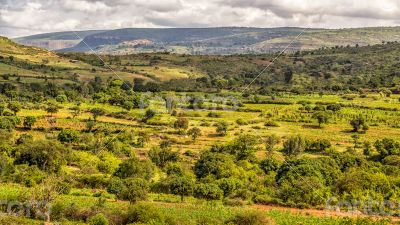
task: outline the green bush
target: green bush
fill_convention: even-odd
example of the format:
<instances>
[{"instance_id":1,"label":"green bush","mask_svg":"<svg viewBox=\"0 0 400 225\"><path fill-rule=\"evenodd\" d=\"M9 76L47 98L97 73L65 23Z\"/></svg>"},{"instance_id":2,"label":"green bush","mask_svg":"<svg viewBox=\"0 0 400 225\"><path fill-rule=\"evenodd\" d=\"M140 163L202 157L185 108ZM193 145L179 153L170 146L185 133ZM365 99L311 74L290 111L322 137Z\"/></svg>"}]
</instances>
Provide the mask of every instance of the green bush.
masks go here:
<instances>
[{"instance_id":1,"label":"green bush","mask_svg":"<svg viewBox=\"0 0 400 225\"><path fill-rule=\"evenodd\" d=\"M165 220L165 219L164 215L155 207L149 204L141 203L135 205L130 207L126 215L126 219L125 224L135 223L136 224L163 224Z\"/></svg>"},{"instance_id":2,"label":"green bush","mask_svg":"<svg viewBox=\"0 0 400 225\"><path fill-rule=\"evenodd\" d=\"M234 217L225 222L227 223L225 224L238 225L263 225L268 224L273 225L274 221L259 211L245 211L237 213L233 216Z\"/></svg>"},{"instance_id":3,"label":"green bush","mask_svg":"<svg viewBox=\"0 0 400 225\"><path fill-rule=\"evenodd\" d=\"M102 213L96 215L91 217L88 221L89 225L108 225L109 223L107 219Z\"/></svg>"}]
</instances>

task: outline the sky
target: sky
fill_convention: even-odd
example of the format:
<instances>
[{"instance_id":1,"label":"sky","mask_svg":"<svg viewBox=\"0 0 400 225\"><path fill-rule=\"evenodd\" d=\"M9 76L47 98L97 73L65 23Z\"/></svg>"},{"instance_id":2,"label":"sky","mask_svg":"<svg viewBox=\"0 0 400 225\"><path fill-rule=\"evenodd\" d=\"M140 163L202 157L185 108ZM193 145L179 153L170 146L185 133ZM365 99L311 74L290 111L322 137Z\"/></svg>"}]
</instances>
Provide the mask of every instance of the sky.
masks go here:
<instances>
[{"instance_id":1,"label":"sky","mask_svg":"<svg viewBox=\"0 0 400 225\"><path fill-rule=\"evenodd\" d=\"M400 0L0 0L0 36L14 37L60 31L130 28L204 27L238 26L251 27L280 27L285 26L315 28L338 28L384 26L395 26L400 25Z\"/></svg>"}]
</instances>

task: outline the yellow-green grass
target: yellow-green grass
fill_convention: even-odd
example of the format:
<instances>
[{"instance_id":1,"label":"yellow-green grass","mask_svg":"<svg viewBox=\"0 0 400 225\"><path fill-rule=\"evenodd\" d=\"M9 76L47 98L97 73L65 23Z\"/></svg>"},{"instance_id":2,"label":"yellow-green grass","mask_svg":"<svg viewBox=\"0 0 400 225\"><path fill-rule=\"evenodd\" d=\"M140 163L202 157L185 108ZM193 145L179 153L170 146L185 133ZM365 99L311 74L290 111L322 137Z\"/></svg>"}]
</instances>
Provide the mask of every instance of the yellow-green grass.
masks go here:
<instances>
[{"instance_id":1,"label":"yellow-green grass","mask_svg":"<svg viewBox=\"0 0 400 225\"><path fill-rule=\"evenodd\" d=\"M250 206L232 207L222 205L220 201L208 202L190 197L186 197L181 203L179 196L160 194L150 194L149 199L145 202L140 202L152 205L162 214L170 216L182 222L179 224L194 224L200 221L225 221L233 217L236 213L254 211L255 209ZM264 209L258 211L271 219L276 224L288 225L289 224L322 224L331 225L342 224L345 218L324 216L322 214L318 217L310 215L297 213L286 212L278 209ZM73 189L69 195L61 195L54 201L66 205L73 205L80 209L89 209L94 207L98 208L99 204L99 197L92 196L100 191L96 190L86 189ZM32 190L18 185L8 184L4 184L0 186L0 198L6 201L12 201L17 200L22 193L26 193ZM106 202L102 205L100 209L110 213L118 211L126 211L131 205L125 201L116 201L109 197ZM42 224L44 221L26 219L26 218L3 215L0 219L0 222L5 221L9 224L18 224L27 225ZM85 223L77 221L66 221L62 224L85 224ZM381 224L378 220L375 224Z\"/></svg>"},{"instance_id":2,"label":"yellow-green grass","mask_svg":"<svg viewBox=\"0 0 400 225\"><path fill-rule=\"evenodd\" d=\"M162 81L164 81L174 79L191 78L195 78L205 76L202 74L183 67L167 67L163 66L161 67L141 66L135 66L130 68L141 73L144 73L149 74L156 77Z\"/></svg>"}]
</instances>

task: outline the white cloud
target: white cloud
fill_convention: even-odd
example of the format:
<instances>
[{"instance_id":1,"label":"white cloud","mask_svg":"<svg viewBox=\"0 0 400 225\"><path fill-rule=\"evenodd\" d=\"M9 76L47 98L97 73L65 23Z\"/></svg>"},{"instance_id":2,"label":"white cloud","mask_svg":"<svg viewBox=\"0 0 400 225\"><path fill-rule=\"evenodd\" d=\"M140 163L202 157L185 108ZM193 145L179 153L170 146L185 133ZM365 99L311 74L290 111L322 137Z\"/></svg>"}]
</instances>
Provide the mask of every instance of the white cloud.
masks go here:
<instances>
[{"instance_id":1,"label":"white cloud","mask_svg":"<svg viewBox=\"0 0 400 225\"><path fill-rule=\"evenodd\" d=\"M337 28L344 27L381 26L392 26L400 24L400 0L367 0L359 1L337 0L237 0L17 0L0 0L0 35L17 36L38 33L69 30L100 29L114 29L126 27L205 27L228 26L253 26L266 27L289 26Z\"/></svg>"}]
</instances>

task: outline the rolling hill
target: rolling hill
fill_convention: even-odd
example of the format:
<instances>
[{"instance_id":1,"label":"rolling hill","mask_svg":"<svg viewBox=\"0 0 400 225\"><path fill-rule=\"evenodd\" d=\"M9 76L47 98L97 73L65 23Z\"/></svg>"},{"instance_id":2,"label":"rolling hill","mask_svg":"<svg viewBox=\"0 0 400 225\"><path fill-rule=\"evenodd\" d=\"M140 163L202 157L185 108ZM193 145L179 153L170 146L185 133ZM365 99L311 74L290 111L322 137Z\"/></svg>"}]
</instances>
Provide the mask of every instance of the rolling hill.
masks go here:
<instances>
[{"instance_id":1,"label":"rolling hill","mask_svg":"<svg viewBox=\"0 0 400 225\"><path fill-rule=\"evenodd\" d=\"M163 52L167 51L174 53L200 55L221 55L276 52L284 49L295 39L287 51L308 50L317 49L323 47L345 46L349 45L353 46L357 45L361 46L372 45L390 41L400 41L400 27L385 27L342 29L309 29L285 27L281 28L257 28L235 27L222 27L220 28L132 28L103 31L84 31L78 32L78 36L84 39L80 40L73 32L66 32L38 35L15 39L18 43L40 47L63 52L89 52L93 51L103 54L112 54L116 55L138 53ZM295 37L302 32L300 38Z\"/></svg>"},{"instance_id":2,"label":"rolling hill","mask_svg":"<svg viewBox=\"0 0 400 225\"><path fill-rule=\"evenodd\" d=\"M77 31L76 34L73 32L61 32L41 34L24 37L16 38L15 41L21 44L26 45L34 46L51 50L58 50L72 47L80 43L83 40L80 38L85 38L86 36L102 32L105 32L102 30L98 31L94 30L95 31Z\"/></svg>"}]
</instances>

